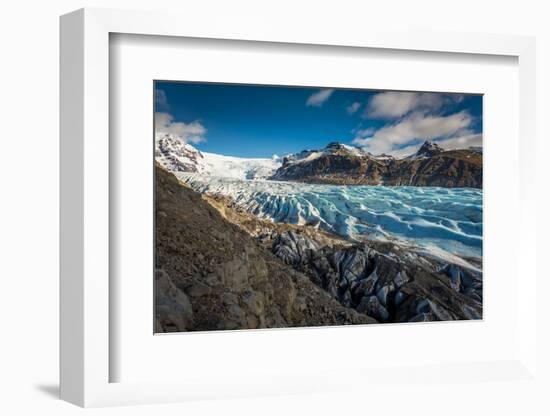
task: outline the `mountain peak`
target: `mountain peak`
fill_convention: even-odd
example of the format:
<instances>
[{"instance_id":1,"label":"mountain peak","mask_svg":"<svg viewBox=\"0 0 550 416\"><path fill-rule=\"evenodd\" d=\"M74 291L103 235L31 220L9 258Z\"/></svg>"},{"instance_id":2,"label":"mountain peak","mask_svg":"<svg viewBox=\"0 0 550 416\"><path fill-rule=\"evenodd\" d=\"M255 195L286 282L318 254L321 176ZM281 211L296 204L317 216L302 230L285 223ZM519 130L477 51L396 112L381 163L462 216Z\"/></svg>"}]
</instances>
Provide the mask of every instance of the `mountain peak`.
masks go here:
<instances>
[{"instance_id":1,"label":"mountain peak","mask_svg":"<svg viewBox=\"0 0 550 416\"><path fill-rule=\"evenodd\" d=\"M328 149L337 149L337 150L345 148L344 147L344 145L338 142L331 142L327 144L325 148Z\"/></svg>"},{"instance_id":2,"label":"mountain peak","mask_svg":"<svg viewBox=\"0 0 550 416\"><path fill-rule=\"evenodd\" d=\"M445 150L437 144L430 141L426 140L419 149L416 154L416 156L423 156L430 157L443 152Z\"/></svg>"},{"instance_id":3,"label":"mountain peak","mask_svg":"<svg viewBox=\"0 0 550 416\"><path fill-rule=\"evenodd\" d=\"M352 154L356 156L363 156L369 154L369 153L359 147L353 145L349 145L338 142L331 142L326 145L326 147L320 151L328 151L332 152L337 151L344 151Z\"/></svg>"}]
</instances>

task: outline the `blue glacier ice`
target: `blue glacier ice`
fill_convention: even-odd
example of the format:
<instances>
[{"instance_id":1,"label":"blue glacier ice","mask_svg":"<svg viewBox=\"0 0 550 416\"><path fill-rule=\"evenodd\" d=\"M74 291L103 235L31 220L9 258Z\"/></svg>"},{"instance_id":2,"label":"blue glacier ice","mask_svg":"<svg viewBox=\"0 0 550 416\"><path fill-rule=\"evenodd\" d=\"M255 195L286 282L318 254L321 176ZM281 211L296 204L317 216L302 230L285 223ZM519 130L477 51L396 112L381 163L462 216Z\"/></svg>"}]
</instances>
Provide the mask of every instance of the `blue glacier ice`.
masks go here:
<instances>
[{"instance_id":1,"label":"blue glacier ice","mask_svg":"<svg viewBox=\"0 0 550 416\"><path fill-rule=\"evenodd\" d=\"M264 219L295 224L315 224L324 230L354 240L363 238L399 240L424 248L442 250L456 255L482 257L482 190L467 188L360 186L317 185L277 181L257 181L210 177L195 174L179 173L178 177L198 192L231 197L236 205Z\"/></svg>"}]
</instances>

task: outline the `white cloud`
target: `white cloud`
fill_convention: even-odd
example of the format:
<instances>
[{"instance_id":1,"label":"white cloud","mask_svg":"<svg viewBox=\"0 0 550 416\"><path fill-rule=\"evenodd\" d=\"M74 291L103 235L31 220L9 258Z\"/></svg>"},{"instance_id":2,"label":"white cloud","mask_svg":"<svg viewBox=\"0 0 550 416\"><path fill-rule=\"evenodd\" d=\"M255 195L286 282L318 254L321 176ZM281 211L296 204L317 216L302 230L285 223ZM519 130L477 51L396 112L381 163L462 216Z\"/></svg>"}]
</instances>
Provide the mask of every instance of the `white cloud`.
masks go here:
<instances>
[{"instance_id":1,"label":"white cloud","mask_svg":"<svg viewBox=\"0 0 550 416\"><path fill-rule=\"evenodd\" d=\"M364 129L354 130L353 133L355 133L356 138L359 138L371 136L376 132L376 129L372 127L371 127Z\"/></svg>"},{"instance_id":2,"label":"white cloud","mask_svg":"<svg viewBox=\"0 0 550 416\"><path fill-rule=\"evenodd\" d=\"M375 154L384 153L392 153L405 149L407 143L419 140L429 140L438 139L443 141L437 143L443 143L448 140L454 139L457 146L460 142L457 138L465 134L471 135L470 129L473 119L466 110L451 115L445 116L426 115L419 113L413 113L395 123L383 127L372 133L368 132L356 135L352 143L362 146L367 150ZM449 145L454 142L448 141Z\"/></svg>"},{"instance_id":3,"label":"white cloud","mask_svg":"<svg viewBox=\"0 0 550 416\"><path fill-rule=\"evenodd\" d=\"M448 115L448 110L465 98L462 94L409 92L389 92L374 94L364 108L363 117L373 119L385 120L385 125L377 129L369 128L365 129L357 128L354 132L355 136L353 143L363 147L374 154L387 153L396 156L408 155L415 152L419 146L418 141L433 140L446 149L464 148L481 145L481 134L475 134L473 128L474 118L465 110Z\"/></svg>"},{"instance_id":4,"label":"white cloud","mask_svg":"<svg viewBox=\"0 0 550 416\"><path fill-rule=\"evenodd\" d=\"M461 135L457 137L453 137L441 140L435 140L433 141L446 150L461 149L467 149L471 147L482 147L482 134L478 134L469 134ZM396 150L392 151L391 154L396 157L403 157L408 156L417 152L421 144L415 144Z\"/></svg>"},{"instance_id":5,"label":"white cloud","mask_svg":"<svg viewBox=\"0 0 550 416\"><path fill-rule=\"evenodd\" d=\"M164 90L160 89L155 89L154 94L155 92L155 103L157 107L155 108L165 110L169 109L169 106L166 94Z\"/></svg>"},{"instance_id":6,"label":"white cloud","mask_svg":"<svg viewBox=\"0 0 550 416\"><path fill-rule=\"evenodd\" d=\"M323 89L309 96L306 102L306 106L312 106L319 107L323 105L330 97L334 91L333 89Z\"/></svg>"},{"instance_id":7,"label":"white cloud","mask_svg":"<svg viewBox=\"0 0 550 416\"><path fill-rule=\"evenodd\" d=\"M364 114L366 117L384 119L397 119L413 112L422 113L434 113L441 109L446 104L460 102L464 97L460 94L423 93L411 92L385 92L374 95L369 101Z\"/></svg>"},{"instance_id":8,"label":"white cloud","mask_svg":"<svg viewBox=\"0 0 550 416\"><path fill-rule=\"evenodd\" d=\"M359 102L354 102L346 108L346 110L350 115L356 113L359 109L361 107L361 103Z\"/></svg>"},{"instance_id":9,"label":"white cloud","mask_svg":"<svg viewBox=\"0 0 550 416\"><path fill-rule=\"evenodd\" d=\"M452 137L438 141L437 142L440 146L448 150L453 149L463 149L471 147L482 147L482 133L476 134L467 134L455 137Z\"/></svg>"},{"instance_id":10,"label":"white cloud","mask_svg":"<svg viewBox=\"0 0 550 416\"><path fill-rule=\"evenodd\" d=\"M185 142L194 143L199 143L207 140L205 139L206 128L198 121L194 121L190 123L175 122L172 115L164 112L155 112L155 137L161 137L167 134L172 135L177 137Z\"/></svg>"},{"instance_id":11,"label":"white cloud","mask_svg":"<svg viewBox=\"0 0 550 416\"><path fill-rule=\"evenodd\" d=\"M404 157L409 156L416 153L419 149L421 145L422 144L413 144L415 145L410 145L400 149L398 149L388 153L397 158L401 158Z\"/></svg>"}]
</instances>

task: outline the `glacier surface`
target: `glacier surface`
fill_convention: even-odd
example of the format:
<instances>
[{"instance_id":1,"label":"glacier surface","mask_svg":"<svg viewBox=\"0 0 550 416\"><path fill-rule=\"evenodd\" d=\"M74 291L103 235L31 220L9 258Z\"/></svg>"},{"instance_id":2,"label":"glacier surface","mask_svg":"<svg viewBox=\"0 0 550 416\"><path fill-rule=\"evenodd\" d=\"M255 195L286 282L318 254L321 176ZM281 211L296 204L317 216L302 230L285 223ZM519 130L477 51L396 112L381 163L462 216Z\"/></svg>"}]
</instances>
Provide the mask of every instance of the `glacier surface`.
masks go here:
<instances>
[{"instance_id":1,"label":"glacier surface","mask_svg":"<svg viewBox=\"0 0 550 416\"><path fill-rule=\"evenodd\" d=\"M213 177L193 173L175 172L176 176L198 192L231 197L235 204L258 217L278 222L315 225L324 230L357 241L364 237L386 240L400 240L433 252L443 250L454 255L482 258L482 191L478 189L461 188L362 186L315 185L291 182Z\"/></svg>"}]
</instances>

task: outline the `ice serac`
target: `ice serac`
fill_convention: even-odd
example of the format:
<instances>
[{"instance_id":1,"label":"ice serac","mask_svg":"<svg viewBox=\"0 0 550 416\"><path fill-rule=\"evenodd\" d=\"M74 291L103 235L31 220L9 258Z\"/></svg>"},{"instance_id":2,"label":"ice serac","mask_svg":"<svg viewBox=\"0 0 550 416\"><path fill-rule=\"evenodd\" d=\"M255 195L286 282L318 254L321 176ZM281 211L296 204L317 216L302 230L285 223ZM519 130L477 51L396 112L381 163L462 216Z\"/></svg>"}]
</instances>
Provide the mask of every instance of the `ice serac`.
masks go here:
<instances>
[{"instance_id":1,"label":"ice serac","mask_svg":"<svg viewBox=\"0 0 550 416\"><path fill-rule=\"evenodd\" d=\"M445 150L435 143L426 141L415 154L405 158L398 159L388 155L375 156L361 149L338 143L331 143L321 150L309 150L285 157L282 165L270 179L323 184L356 185L417 186L461 187L482 188L482 153L474 149Z\"/></svg>"},{"instance_id":2,"label":"ice serac","mask_svg":"<svg viewBox=\"0 0 550 416\"><path fill-rule=\"evenodd\" d=\"M175 136L171 135L163 135L156 138L155 159L160 165L170 172L186 172L199 173L206 176L231 178L233 179L252 180L265 179L271 176L280 167L282 162L278 157L268 158L241 158L222 155L199 151L199 150Z\"/></svg>"},{"instance_id":3,"label":"ice serac","mask_svg":"<svg viewBox=\"0 0 550 416\"><path fill-rule=\"evenodd\" d=\"M235 206L262 219L300 225L309 224L318 226L322 230L342 236L355 242L365 238L383 240L399 239L411 243L440 256L445 255L441 250L453 254L481 257L482 239L482 192L476 189L425 187L351 186L319 185L277 181L246 181L234 179L206 177L196 174L176 173L177 177L200 193L229 197Z\"/></svg>"}]
</instances>

